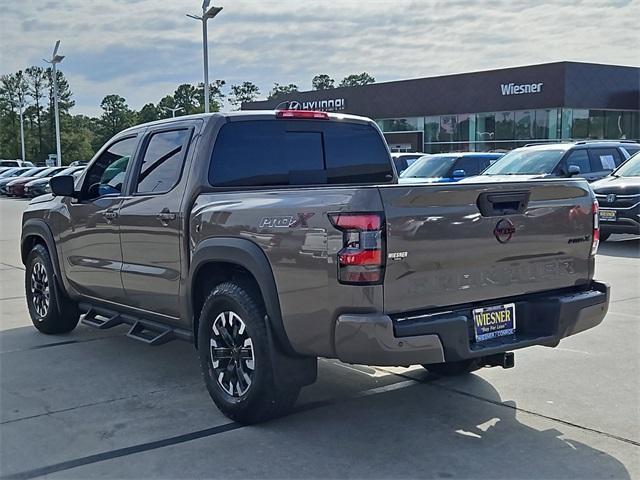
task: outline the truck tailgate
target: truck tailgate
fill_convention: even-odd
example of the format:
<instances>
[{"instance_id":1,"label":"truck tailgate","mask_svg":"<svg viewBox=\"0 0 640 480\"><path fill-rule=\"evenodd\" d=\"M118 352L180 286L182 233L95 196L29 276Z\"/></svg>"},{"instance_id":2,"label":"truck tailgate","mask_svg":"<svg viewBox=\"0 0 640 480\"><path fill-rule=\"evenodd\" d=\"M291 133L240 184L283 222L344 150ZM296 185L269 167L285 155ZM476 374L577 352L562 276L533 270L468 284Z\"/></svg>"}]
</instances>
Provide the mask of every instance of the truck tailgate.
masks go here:
<instances>
[{"instance_id":1,"label":"truck tailgate","mask_svg":"<svg viewBox=\"0 0 640 480\"><path fill-rule=\"evenodd\" d=\"M462 183L447 185L397 185L379 188L385 212L387 264L384 285L384 309L389 314L439 308L585 284L590 281L592 262L590 254L593 227L592 198L588 184L580 180L536 180L523 182L495 183Z\"/></svg>"}]
</instances>

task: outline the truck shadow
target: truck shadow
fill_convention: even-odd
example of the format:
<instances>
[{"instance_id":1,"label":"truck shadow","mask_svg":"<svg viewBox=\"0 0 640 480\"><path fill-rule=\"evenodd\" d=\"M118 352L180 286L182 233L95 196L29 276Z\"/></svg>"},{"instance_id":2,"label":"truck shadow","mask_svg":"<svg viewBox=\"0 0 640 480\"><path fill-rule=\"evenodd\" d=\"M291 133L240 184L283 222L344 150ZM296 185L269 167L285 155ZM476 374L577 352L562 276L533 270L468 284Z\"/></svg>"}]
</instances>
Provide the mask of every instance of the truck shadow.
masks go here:
<instances>
[{"instance_id":1,"label":"truck shadow","mask_svg":"<svg viewBox=\"0 0 640 480\"><path fill-rule=\"evenodd\" d=\"M636 258L640 258L640 237L623 235L613 235L610 240L600 243L598 250L598 255L613 257Z\"/></svg>"},{"instance_id":2,"label":"truck shadow","mask_svg":"<svg viewBox=\"0 0 640 480\"><path fill-rule=\"evenodd\" d=\"M346 365L330 360L320 360L318 382L304 389L294 414L264 424L237 427L219 413L203 389L192 345L176 342L154 349L117 335L125 332L114 329L109 337L94 337L93 330L80 327L71 334L49 337L37 334L30 326L2 332L1 405L5 425L3 450L4 475L52 465L66 478L86 478L100 472L109 478L350 478L631 478L622 461L598 449L601 445L622 455L632 445L518 410L516 402L505 402L491 384L476 374L453 381L436 378L420 368L393 373L369 367ZM234 429L177 445L170 440L172 436L230 424ZM100 459L128 447L133 450L107 462ZM29 447L45 453L35 458L19 454ZM169 439L168 448L158 446Z\"/></svg>"}]
</instances>

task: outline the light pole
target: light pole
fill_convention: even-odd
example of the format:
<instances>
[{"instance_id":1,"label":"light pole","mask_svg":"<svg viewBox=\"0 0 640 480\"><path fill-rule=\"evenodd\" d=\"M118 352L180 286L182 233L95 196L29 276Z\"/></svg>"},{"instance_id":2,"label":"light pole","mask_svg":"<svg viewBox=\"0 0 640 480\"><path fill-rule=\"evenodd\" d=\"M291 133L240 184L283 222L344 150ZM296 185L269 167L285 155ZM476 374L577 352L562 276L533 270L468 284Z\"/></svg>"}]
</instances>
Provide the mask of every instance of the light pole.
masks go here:
<instances>
[{"instance_id":1,"label":"light pole","mask_svg":"<svg viewBox=\"0 0 640 480\"><path fill-rule=\"evenodd\" d=\"M185 14L189 17L198 20L202 22L203 44L204 77L204 91L205 113L209 113L209 100L210 94L209 89L208 66L208 49L207 26L207 21L214 18L216 16L222 11L222 7L217 7L213 6L209 8L210 0L204 0L202 6L202 16L200 16L189 14Z\"/></svg>"},{"instance_id":2,"label":"light pole","mask_svg":"<svg viewBox=\"0 0 640 480\"><path fill-rule=\"evenodd\" d=\"M19 115L20 123L21 145L21 158L23 162L26 160L25 151L24 124L23 112L24 106L24 101L21 97L19 100Z\"/></svg>"},{"instance_id":3,"label":"light pole","mask_svg":"<svg viewBox=\"0 0 640 480\"><path fill-rule=\"evenodd\" d=\"M174 119L176 111L182 110L182 107L177 107L173 108L167 108L172 112L172 116Z\"/></svg>"},{"instance_id":4,"label":"light pole","mask_svg":"<svg viewBox=\"0 0 640 480\"><path fill-rule=\"evenodd\" d=\"M62 166L60 135L59 113L58 104L58 95L57 74L56 65L60 63L65 57L57 54L58 49L60 44L60 40L58 40L55 45L51 60L42 59L47 63L52 64L53 88L55 120L56 144L56 160L57 166Z\"/></svg>"}]
</instances>

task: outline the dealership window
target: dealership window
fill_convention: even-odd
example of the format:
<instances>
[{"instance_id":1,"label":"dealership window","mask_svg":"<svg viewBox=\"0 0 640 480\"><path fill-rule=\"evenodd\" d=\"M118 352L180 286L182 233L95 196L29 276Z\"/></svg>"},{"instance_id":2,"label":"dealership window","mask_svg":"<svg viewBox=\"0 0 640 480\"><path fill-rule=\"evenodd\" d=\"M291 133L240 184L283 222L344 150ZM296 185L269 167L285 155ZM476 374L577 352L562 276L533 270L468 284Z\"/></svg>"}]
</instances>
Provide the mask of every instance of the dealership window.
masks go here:
<instances>
[{"instance_id":1,"label":"dealership window","mask_svg":"<svg viewBox=\"0 0 640 480\"><path fill-rule=\"evenodd\" d=\"M574 109L572 113L572 131L571 138L576 139L585 139L589 138L589 110L582 110Z\"/></svg>"},{"instance_id":2,"label":"dealership window","mask_svg":"<svg viewBox=\"0 0 640 480\"><path fill-rule=\"evenodd\" d=\"M408 131L423 131L422 117L418 118L409 118L387 119L380 120L378 123L383 132Z\"/></svg>"},{"instance_id":3,"label":"dealership window","mask_svg":"<svg viewBox=\"0 0 640 480\"><path fill-rule=\"evenodd\" d=\"M514 119L514 112L497 112L495 115L495 136L496 140L512 140L514 137L515 122Z\"/></svg>"},{"instance_id":4,"label":"dealership window","mask_svg":"<svg viewBox=\"0 0 640 480\"><path fill-rule=\"evenodd\" d=\"M556 109L535 110L534 139L558 139L558 110Z\"/></svg>"},{"instance_id":5,"label":"dealership window","mask_svg":"<svg viewBox=\"0 0 640 480\"><path fill-rule=\"evenodd\" d=\"M469 141L470 138L472 138L472 128L475 128L474 120L476 116L467 114L457 115L457 125L454 136L456 141Z\"/></svg>"},{"instance_id":6,"label":"dealership window","mask_svg":"<svg viewBox=\"0 0 640 480\"><path fill-rule=\"evenodd\" d=\"M561 114L562 117L561 122L561 139L572 139L573 109L562 109Z\"/></svg>"},{"instance_id":7,"label":"dealership window","mask_svg":"<svg viewBox=\"0 0 640 480\"><path fill-rule=\"evenodd\" d=\"M438 140L441 142L454 142L454 134L457 127L457 116L453 115L444 115L440 117L440 128L438 136Z\"/></svg>"},{"instance_id":8,"label":"dealership window","mask_svg":"<svg viewBox=\"0 0 640 480\"><path fill-rule=\"evenodd\" d=\"M493 141L495 136L495 113L483 113L477 115L476 132L476 141L483 142L489 141Z\"/></svg>"},{"instance_id":9,"label":"dealership window","mask_svg":"<svg viewBox=\"0 0 640 480\"><path fill-rule=\"evenodd\" d=\"M440 116L433 116L431 117L424 117L424 133L425 143L437 142L440 128Z\"/></svg>"},{"instance_id":10,"label":"dealership window","mask_svg":"<svg viewBox=\"0 0 640 480\"><path fill-rule=\"evenodd\" d=\"M601 139L605 138L604 132L605 124L605 112L601 110L589 110L589 133L588 135L590 139Z\"/></svg>"},{"instance_id":11,"label":"dealership window","mask_svg":"<svg viewBox=\"0 0 640 480\"><path fill-rule=\"evenodd\" d=\"M516 111L515 114L515 139L533 139L533 123L534 111Z\"/></svg>"},{"instance_id":12,"label":"dealership window","mask_svg":"<svg viewBox=\"0 0 640 480\"><path fill-rule=\"evenodd\" d=\"M638 122L639 112L619 111L605 111L605 138L610 139L638 139L640 135L638 131Z\"/></svg>"}]
</instances>

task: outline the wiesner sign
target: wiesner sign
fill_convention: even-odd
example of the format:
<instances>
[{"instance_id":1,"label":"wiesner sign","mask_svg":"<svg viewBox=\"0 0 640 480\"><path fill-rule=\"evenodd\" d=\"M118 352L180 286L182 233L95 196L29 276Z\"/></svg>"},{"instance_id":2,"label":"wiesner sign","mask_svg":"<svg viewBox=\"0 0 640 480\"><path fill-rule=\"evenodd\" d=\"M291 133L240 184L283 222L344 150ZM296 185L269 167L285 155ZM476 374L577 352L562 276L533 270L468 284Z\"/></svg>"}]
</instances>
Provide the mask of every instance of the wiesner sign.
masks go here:
<instances>
[{"instance_id":1,"label":"wiesner sign","mask_svg":"<svg viewBox=\"0 0 640 480\"><path fill-rule=\"evenodd\" d=\"M519 84L510 83L506 84L500 84L501 92L502 96L528 94L541 93L544 83Z\"/></svg>"}]
</instances>

